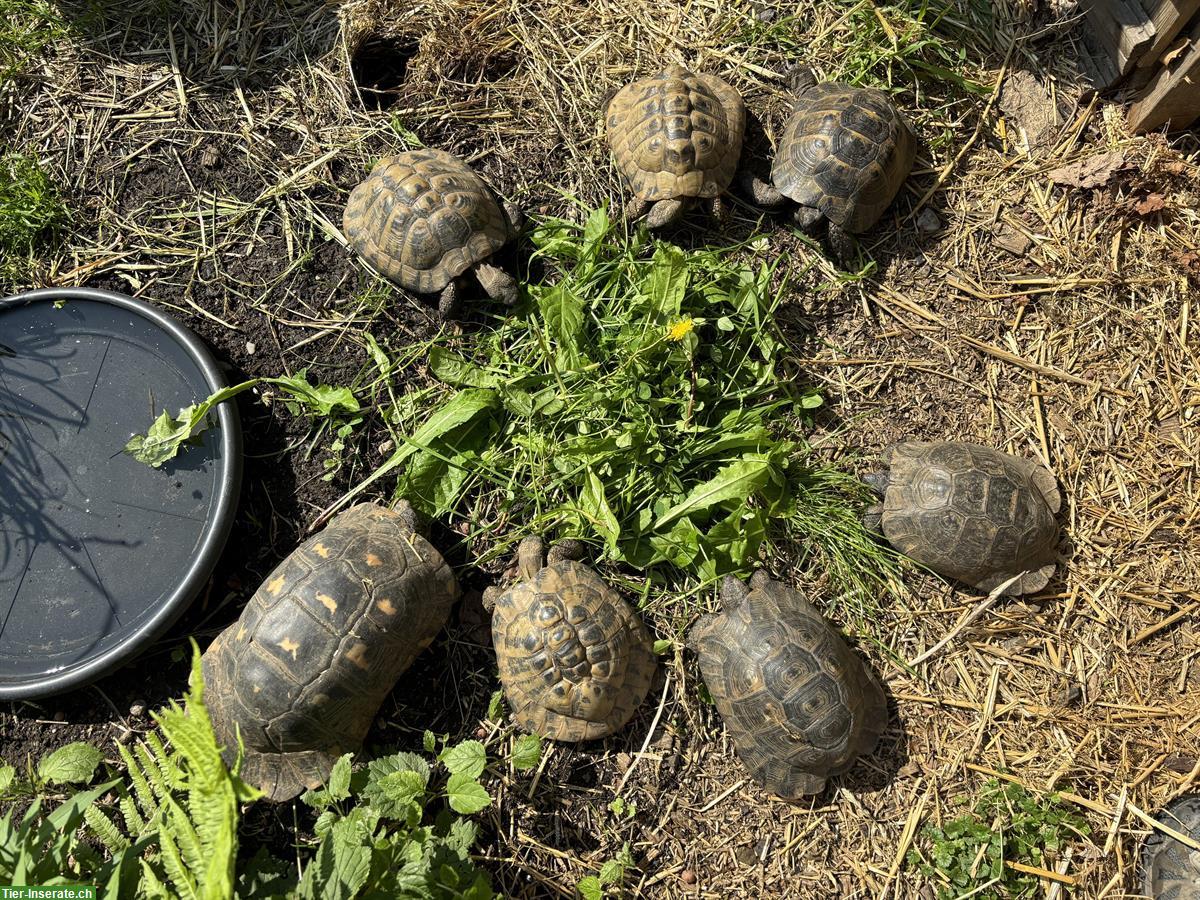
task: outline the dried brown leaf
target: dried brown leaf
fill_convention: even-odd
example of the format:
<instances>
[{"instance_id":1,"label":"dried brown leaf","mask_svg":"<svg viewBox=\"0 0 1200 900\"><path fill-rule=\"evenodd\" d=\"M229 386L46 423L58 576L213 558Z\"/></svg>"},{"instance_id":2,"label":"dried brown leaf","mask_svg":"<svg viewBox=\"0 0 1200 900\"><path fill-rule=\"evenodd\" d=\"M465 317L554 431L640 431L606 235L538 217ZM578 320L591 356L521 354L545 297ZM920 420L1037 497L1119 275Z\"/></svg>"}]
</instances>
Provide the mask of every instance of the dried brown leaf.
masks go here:
<instances>
[{"instance_id":1,"label":"dried brown leaf","mask_svg":"<svg viewBox=\"0 0 1200 900\"><path fill-rule=\"evenodd\" d=\"M1134 210L1140 215L1146 215L1163 210L1166 206L1164 195L1157 193L1151 193L1142 200L1134 203Z\"/></svg>"},{"instance_id":2,"label":"dried brown leaf","mask_svg":"<svg viewBox=\"0 0 1200 900\"><path fill-rule=\"evenodd\" d=\"M1082 188L1094 188L1106 184L1125 162L1125 155L1119 151L1110 151L1052 170L1049 174L1050 180L1057 184Z\"/></svg>"}]
</instances>

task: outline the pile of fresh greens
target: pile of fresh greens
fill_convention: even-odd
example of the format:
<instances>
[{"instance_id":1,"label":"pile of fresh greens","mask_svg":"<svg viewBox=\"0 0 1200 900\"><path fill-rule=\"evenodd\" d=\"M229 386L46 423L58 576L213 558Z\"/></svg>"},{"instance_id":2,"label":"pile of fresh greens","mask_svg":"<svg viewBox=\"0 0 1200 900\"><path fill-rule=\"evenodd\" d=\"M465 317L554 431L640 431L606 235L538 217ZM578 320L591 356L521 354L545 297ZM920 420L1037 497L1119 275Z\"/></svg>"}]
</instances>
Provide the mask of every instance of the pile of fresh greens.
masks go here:
<instances>
[{"instance_id":1,"label":"pile of fresh greens","mask_svg":"<svg viewBox=\"0 0 1200 900\"><path fill-rule=\"evenodd\" d=\"M453 346L437 343L429 350L429 368L439 385L398 398L386 418L398 423L395 452L352 496L389 472L399 472L396 492L433 517L457 515L491 538L494 557L528 533L581 537L603 547L608 558L641 570L662 564L697 574L705 581L751 568L765 542L792 531L808 540L843 586L879 588L891 563L863 531L856 514L858 483L841 472L818 465L800 437L822 398L785 369L786 348L773 316L789 289L775 279L774 260L744 261L758 246L686 251L638 232L626 237L600 208L581 225L558 219L545 220L532 232L536 265L545 269L547 277L528 286L528 301L516 313Z\"/></svg>"}]
</instances>

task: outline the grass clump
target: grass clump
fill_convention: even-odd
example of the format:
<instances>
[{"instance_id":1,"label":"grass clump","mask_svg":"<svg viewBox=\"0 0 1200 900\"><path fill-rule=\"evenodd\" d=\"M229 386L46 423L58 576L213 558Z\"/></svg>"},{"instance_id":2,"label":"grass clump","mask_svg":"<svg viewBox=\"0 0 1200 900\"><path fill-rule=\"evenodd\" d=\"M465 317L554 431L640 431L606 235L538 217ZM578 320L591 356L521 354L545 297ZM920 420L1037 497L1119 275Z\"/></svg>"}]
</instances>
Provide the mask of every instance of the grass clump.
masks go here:
<instances>
[{"instance_id":1,"label":"grass clump","mask_svg":"<svg viewBox=\"0 0 1200 900\"><path fill-rule=\"evenodd\" d=\"M24 71L31 61L40 57L49 46L68 33L68 28L57 10L46 0L0 0L0 88L14 76Z\"/></svg>"},{"instance_id":2,"label":"grass clump","mask_svg":"<svg viewBox=\"0 0 1200 900\"><path fill-rule=\"evenodd\" d=\"M973 809L940 828L928 824L922 831L924 849L917 847L909 851L907 862L936 883L939 900L968 896L986 900L1040 896L1042 889L1040 876L1013 866L1047 869L1073 834L1085 835L1090 832L1086 823L1063 806L1055 795L1033 796L1018 784L1003 783L991 778L985 785Z\"/></svg>"},{"instance_id":3,"label":"grass clump","mask_svg":"<svg viewBox=\"0 0 1200 900\"><path fill-rule=\"evenodd\" d=\"M56 185L34 157L10 152L0 157L0 254L7 260L33 255L43 243L54 238L67 223L69 216L67 208Z\"/></svg>"},{"instance_id":4,"label":"grass clump","mask_svg":"<svg viewBox=\"0 0 1200 900\"><path fill-rule=\"evenodd\" d=\"M705 581L751 569L765 544L792 531L818 550L844 588L876 591L891 570L889 558L862 530L847 476L818 465L800 437L823 400L815 390L801 386L782 364L787 347L773 320L787 285L773 285L773 266L746 263L742 247L689 252L639 233L624 237L600 208L581 225L559 219L544 220L531 235L537 258L549 277L531 286L523 309L455 349L435 344L428 356L436 387L402 397L390 418L421 424L397 439L398 451L346 500L386 473L404 467L395 491L433 517L457 513L494 541L488 557L500 555L527 533L580 537L602 547L608 559L642 570L658 567L696 573Z\"/></svg>"}]
</instances>

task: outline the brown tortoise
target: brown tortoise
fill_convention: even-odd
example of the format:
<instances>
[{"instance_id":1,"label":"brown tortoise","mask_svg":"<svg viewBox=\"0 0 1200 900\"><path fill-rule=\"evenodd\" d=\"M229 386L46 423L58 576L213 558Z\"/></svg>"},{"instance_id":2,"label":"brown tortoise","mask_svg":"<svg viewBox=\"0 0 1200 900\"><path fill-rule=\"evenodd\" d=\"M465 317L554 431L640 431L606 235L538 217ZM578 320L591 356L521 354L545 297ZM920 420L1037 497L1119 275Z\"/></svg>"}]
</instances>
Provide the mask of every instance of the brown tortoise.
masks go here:
<instances>
[{"instance_id":1,"label":"brown tortoise","mask_svg":"<svg viewBox=\"0 0 1200 900\"><path fill-rule=\"evenodd\" d=\"M1176 839L1156 830L1147 838L1142 855L1143 862L1141 893L1156 900L1200 900L1200 850L1193 849ZM1157 817L1159 822L1194 840L1200 841L1200 795L1190 794L1173 800Z\"/></svg>"},{"instance_id":2,"label":"brown tortoise","mask_svg":"<svg viewBox=\"0 0 1200 900\"><path fill-rule=\"evenodd\" d=\"M850 236L871 229L894 199L913 167L917 140L904 118L882 91L836 83L818 83L812 71L802 68L794 78L795 107L779 142L771 173L771 185L751 178L751 189L756 201L765 206L780 206L790 200L799 204L794 212L795 221L804 229L818 235L823 226L834 256L843 264L853 256L854 242Z\"/></svg>"},{"instance_id":3,"label":"brown tortoise","mask_svg":"<svg viewBox=\"0 0 1200 900\"><path fill-rule=\"evenodd\" d=\"M872 752L888 722L886 695L876 678L804 596L759 571L748 586L734 577L724 579L721 593L723 614L704 616L689 633L689 646L697 652L702 676L742 761L761 785L787 800L821 792L828 777L847 771L859 755Z\"/></svg>"},{"instance_id":4,"label":"brown tortoise","mask_svg":"<svg viewBox=\"0 0 1200 900\"><path fill-rule=\"evenodd\" d=\"M657 229L677 223L688 205L696 199L709 199L716 214L723 214L721 196L733 181L741 151L746 119L745 105L739 93L722 79L709 74L695 74L676 64L660 72L624 86L610 101L606 113L608 139L617 165L636 196L626 207L626 215L633 220L645 216L648 226Z\"/></svg>"},{"instance_id":5,"label":"brown tortoise","mask_svg":"<svg viewBox=\"0 0 1200 900\"><path fill-rule=\"evenodd\" d=\"M1062 504L1053 473L1037 463L984 446L960 442L904 442L885 450L886 472L868 475L866 479L883 499L867 513L868 526L884 535L896 549L935 572L990 592L1015 576L1020 576L1003 593L1024 594L1043 589L1054 572L1059 532L1055 517Z\"/></svg>"},{"instance_id":6,"label":"brown tortoise","mask_svg":"<svg viewBox=\"0 0 1200 900\"><path fill-rule=\"evenodd\" d=\"M394 512L374 504L360 504L337 515L324 530L306 541L277 567L250 600L239 619L219 635L203 656L206 696L216 733L229 763L235 758L239 731L246 748L242 777L278 802L323 783L340 754L358 749L381 703L401 675L444 625L459 591L455 577L437 550L416 532L416 518L411 506L402 502Z\"/></svg>"},{"instance_id":7,"label":"brown tortoise","mask_svg":"<svg viewBox=\"0 0 1200 900\"><path fill-rule=\"evenodd\" d=\"M522 216L515 207L499 202L490 188L466 163L449 153L434 149L419 149L380 160L365 180L351 192L343 217L343 228L350 246L377 271L408 290L423 294L440 294L439 311L445 319L456 312L463 274L471 269L489 296L510 305L518 299L518 284L512 276L490 262L492 255L515 237Z\"/></svg>"},{"instance_id":8,"label":"brown tortoise","mask_svg":"<svg viewBox=\"0 0 1200 900\"><path fill-rule=\"evenodd\" d=\"M503 592L491 587L485 594L485 605L493 609L492 631L502 684L515 720L522 728L555 740L580 741L605 737L623 727L647 695L656 666L648 631L633 609L589 567L563 557L571 553L563 546L553 548L546 560L542 540L533 536L522 541L518 553L521 581Z\"/></svg>"}]
</instances>

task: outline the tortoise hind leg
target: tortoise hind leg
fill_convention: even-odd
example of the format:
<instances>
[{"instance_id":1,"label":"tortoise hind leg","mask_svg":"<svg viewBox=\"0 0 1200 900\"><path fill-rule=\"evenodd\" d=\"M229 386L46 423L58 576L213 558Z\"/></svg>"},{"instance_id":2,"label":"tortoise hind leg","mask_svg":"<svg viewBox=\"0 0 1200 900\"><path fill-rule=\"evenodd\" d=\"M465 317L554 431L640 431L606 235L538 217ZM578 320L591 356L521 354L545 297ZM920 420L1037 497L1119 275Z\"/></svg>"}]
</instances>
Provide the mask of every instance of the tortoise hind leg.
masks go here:
<instances>
[{"instance_id":1,"label":"tortoise hind leg","mask_svg":"<svg viewBox=\"0 0 1200 900\"><path fill-rule=\"evenodd\" d=\"M686 205L684 200L677 198L658 200L653 204L645 220L647 225L650 229L657 230L676 225L682 220Z\"/></svg>"},{"instance_id":2,"label":"tortoise hind leg","mask_svg":"<svg viewBox=\"0 0 1200 900\"><path fill-rule=\"evenodd\" d=\"M834 259L842 269L849 269L857 254L857 242L848 232L831 222L828 226L826 239Z\"/></svg>"},{"instance_id":3,"label":"tortoise hind leg","mask_svg":"<svg viewBox=\"0 0 1200 900\"><path fill-rule=\"evenodd\" d=\"M443 322L457 318L459 311L461 290L457 279L452 279L439 294L438 313Z\"/></svg>"},{"instance_id":4,"label":"tortoise hind leg","mask_svg":"<svg viewBox=\"0 0 1200 900\"><path fill-rule=\"evenodd\" d=\"M327 783L331 770L339 757L337 753L314 750L276 753L263 753L246 749L240 774L241 779L263 791L266 798L274 802L282 802L292 799L308 789L319 789Z\"/></svg>"},{"instance_id":5,"label":"tortoise hind leg","mask_svg":"<svg viewBox=\"0 0 1200 900\"><path fill-rule=\"evenodd\" d=\"M1004 592L1016 595L1024 595L1038 592L1045 588L1056 571L1056 563L1051 563L1040 568L1026 572Z\"/></svg>"},{"instance_id":6,"label":"tortoise hind leg","mask_svg":"<svg viewBox=\"0 0 1200 900\"><path fill-rule=\"evenodd\" d=\"M506 271L488 262L480 262L475 269L476 277L488 295L492 298L509 306L514 306L519 297L519 288L517 280Z\"/></svg>"},{"instance_id":7,"label":"tortoise hind leg","mask_svg":"<svg viewBox=\"0 0 1200 900\"><path fill-rule=\"evenodd\" d=\"M625 218L630 221L636 221L645 217L650 211L653 205L652 201L635 196L626 203L623 210Z\"/></svg>"},{"instance_id":8,"label":"tortoise hind leg","mask_svg":"<svg viewBox=\"0 0 1200 900\"><path fill-rule=\"evenodd\" d=\"M769 209L777 209L786 204L788 198L779 191L770 182L747 170L739 174L739 181L743 189L756 205Z\"/></svg>"},{"instance_id":9,"label":"tortoise hind leg","mask_svg":"<svg viewBox=\"0 0 1200 900\"><path fill-rule=\"evenodd\" d=\"M553 564L563 561L579 561L585 553L586 545L580 540L573 538L568 538L556 542L547 555L547 564Z\"/></svg>"}]
</instances>

